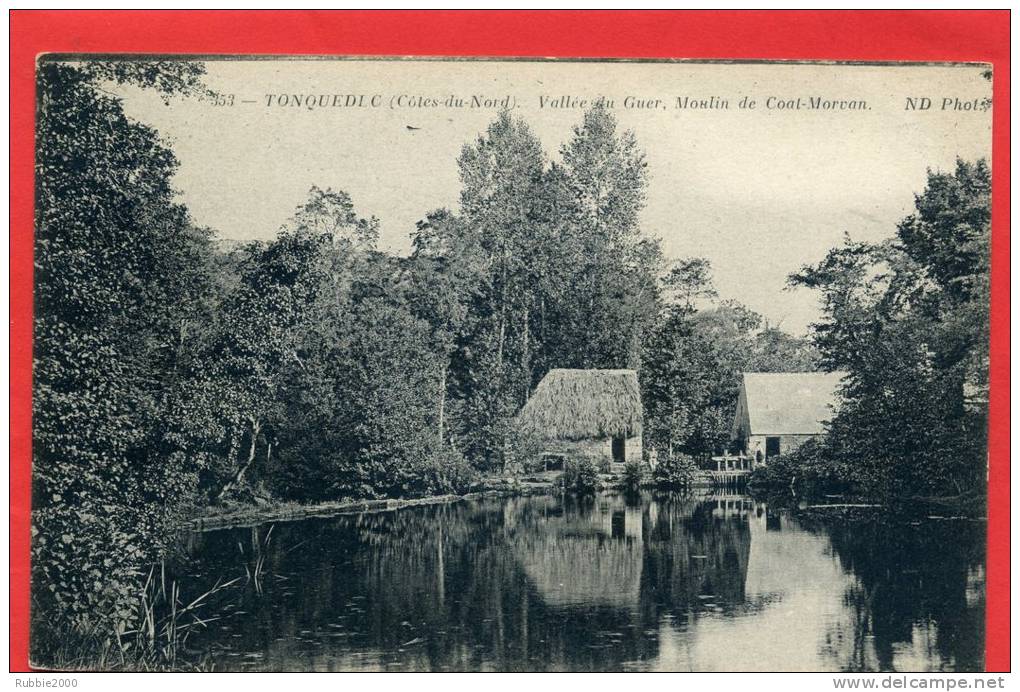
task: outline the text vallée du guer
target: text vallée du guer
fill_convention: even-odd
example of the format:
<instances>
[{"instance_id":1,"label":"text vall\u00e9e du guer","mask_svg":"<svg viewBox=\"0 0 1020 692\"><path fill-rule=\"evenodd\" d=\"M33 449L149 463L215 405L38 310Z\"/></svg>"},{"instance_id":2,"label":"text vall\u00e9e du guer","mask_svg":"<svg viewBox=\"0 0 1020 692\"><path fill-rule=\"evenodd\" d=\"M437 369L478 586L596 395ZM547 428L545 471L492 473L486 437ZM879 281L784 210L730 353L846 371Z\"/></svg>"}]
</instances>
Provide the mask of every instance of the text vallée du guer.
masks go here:
<instances>
[{"instance_id":1,"label":"text vall\u00e9e du guer","mask_svg":"<svg viewBox=\"0 0 1020 692\"><path fill-rule=\"evenodd\" d=\"M873 106L867 99L856 97L839 98L816 95L788 96L678 96L666 98L627 95L622 97L563 95L537 95L532 103L540 109L561 110L580 110L599 107L632 111L654 111L675 110L698 111L869 111ZM523 107L517 97L510 94L444 94L440 95L359 93L269 93L257 98L240 98L233 94L217 94L213 99L213 106L228 107L244 104L258 104L271 109L302 110L363 109L415 110L438 109L505 110ZM950 96L908 96L902 100L904 110L923 112L985 112L992 106L989 98Z\"/></svg>"}]
</instances>

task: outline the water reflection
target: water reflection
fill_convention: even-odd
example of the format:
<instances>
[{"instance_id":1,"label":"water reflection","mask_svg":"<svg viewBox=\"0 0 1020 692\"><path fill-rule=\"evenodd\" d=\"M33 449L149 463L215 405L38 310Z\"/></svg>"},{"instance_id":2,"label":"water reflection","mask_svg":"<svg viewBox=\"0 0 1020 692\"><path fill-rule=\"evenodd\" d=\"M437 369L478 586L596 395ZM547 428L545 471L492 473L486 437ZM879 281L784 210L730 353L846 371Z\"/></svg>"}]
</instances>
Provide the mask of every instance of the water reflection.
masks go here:
<instances>
[{"instance_id":1,"label":"water reflection","mask_svg":"<svg viewBox=\"0 0 1020 692\"><path fill-rule=\"evenodd\" d=\"M220 618L188 640L189 655L223 669L332 670L978 670L982 667L984 602L984 525L965 521L847 522L811 519L802 512L777 509L744 496L605 495L584 500L549 496L482 500L446 506L193 534L179 571L188 590L202 591L218 579L243 578L215 607Z\"/></svg>"}]
</instances>

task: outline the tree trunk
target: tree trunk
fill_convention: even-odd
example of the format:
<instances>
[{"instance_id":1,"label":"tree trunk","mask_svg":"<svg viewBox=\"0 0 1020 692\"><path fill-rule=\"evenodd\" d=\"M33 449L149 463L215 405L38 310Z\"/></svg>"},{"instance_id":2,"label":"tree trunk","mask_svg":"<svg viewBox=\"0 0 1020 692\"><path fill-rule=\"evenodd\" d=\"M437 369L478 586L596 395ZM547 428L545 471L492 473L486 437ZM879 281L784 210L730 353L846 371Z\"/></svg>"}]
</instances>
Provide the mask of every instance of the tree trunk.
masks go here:
<instances>
[{"instance_id":1,"label":"tree trunk","mask_svg":"<svg viewBox=\"0 0 1020 692\"><path fill-rule=\"evenodd\" d=\"M447 365L445 361L441 367L438 397L438 438L440 446L442 446L444 437L443 431L444 427L445 402L447 369Z\"/></svg>"},{"instance_id":2,"label":"tree trunk","mask_svg":"<svg viewBox=\"0 0 1020 692\"><path fill-rule=\"evenodd\" d=\"M525 372L525 389L523 393L523 401L519 402L523 405L526 401L532 384L532 373L530 347L530 330L529 309L525 306L524 313L523 338L523 365Z\"/></svg>"},{"instance_id":3,"label":"tree trunk","mask_svg":"<svg viewBox=\"0 0 1020 692\"><path fill-rule=\"evenodd\" d=\"M230 468L234 468L237 464L237 456L239 449L241 435L237 431L236 429L232 428L230 435L230 440L228 452L228 464Z\"/></svg>"},{"instance_id":4,"label":"tree trunk","mask_svg":"<svg viewBox=\"0 0 1020 692\"><path fill-rule=\"evenodd\" d=\"M539 316L541 321L540 328L540 340L542 344L546 344L546 301L545 296L542 296L540 300L540 314Z\"/></svg>"},{"instance_id":5,"label":"tree trunk","mask_svg":"<svg viewBox=\"0 0 1020 692\"><path fill-rule=\"evenodd\" d=\"M507 289L507 271L506 264L508 260L504 257L501 269L501 292L499 322L499 329L497 353L497 361L500 371L502 368L505 336Z\"/></svg>"},{"instance_id":6,"label":"tree trunk","mask_svg":"<svg viewBox=\"0 0 1020 692\"><path fill-rule=\"evenodd\" d=\"M497 363L500 370L502 369L504 343L505 337L505 288L504 291L504 295L501 301L499 320L497 355Z\"/></svg>"},{"instance_id":7,"label":"tree trunk","mask_svg":"<svg viewBox=\"0 0 1020 692\"><path fill-rule=\"evenodd\" d=\"M237 486L242 481L245 474L248 469L253 463L255 459L257 438L261 428L261 422L251 419L251 441L247 460L238 470L233 477L223 488L217 497L218 500L222 500L230 490Z\"/></svg>"}]
</instances>

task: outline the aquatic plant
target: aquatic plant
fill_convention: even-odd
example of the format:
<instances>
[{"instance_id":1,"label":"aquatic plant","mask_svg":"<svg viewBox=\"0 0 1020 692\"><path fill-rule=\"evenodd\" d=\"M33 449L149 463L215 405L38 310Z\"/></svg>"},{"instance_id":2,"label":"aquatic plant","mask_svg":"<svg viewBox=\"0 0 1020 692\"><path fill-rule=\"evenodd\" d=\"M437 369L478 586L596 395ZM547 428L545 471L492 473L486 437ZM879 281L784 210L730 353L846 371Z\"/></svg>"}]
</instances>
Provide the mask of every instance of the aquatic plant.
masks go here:
<instances>
[{"instance_id":1,"label":"aquatic plant","mask_svg":"<svg viewBox=\"0 0 1020 692\"><path fill-rule=\"evenodd\" d=\"M265 572L266 557L268 553L275 524L269 527L264 538L260 538L258 527L251 527L251 538L252 560L250 564L246 561L244 567L246 575L246 581L254 586L256 593L261 595L263 591L262 583ZM238 549L244 556L244 548L238 541Z\"/></svg>"},{"instance_id":2,"label":"aquatic plant","mask_svg":"<svg viewBox=\"0 0 1020 692\"><path fill-rule=\"evenodd\" d=\"M233 585L239 578L224 582L217 580L213 587L186 603L182 600L179 581L167 579L165 564L161 561L157 575L155 566L151 569L140 595L138 626L131 630L116 633L121 665L131 668L155 669L176 667L179 652L183 649L189 636L194 630L205 627L209 622L220 619L216 616L201 617L200 612L214 594Z\"/></svg>"},{"instance_id":3,"label":"aquatic plant","mask_svg":"<svg viewBox=\"0 0 1020 692\"><path fill-rule=\"evenodd\" d=\"M57 641L49 641L45 649L35 648L33 664L59 670L204 670L211 667L207 658L192 663L179 657L191 633L220 618L201 614L213 595L235 584L239 578L224 582L219 580L208 590L185 603L178 580L167 578L165 563L161 562L158 567L152 566L143 585L137 595L134 609L111 631L105 618L96 617L89 627L80 627L69 631Z\"/></svg>"}]
</instances>

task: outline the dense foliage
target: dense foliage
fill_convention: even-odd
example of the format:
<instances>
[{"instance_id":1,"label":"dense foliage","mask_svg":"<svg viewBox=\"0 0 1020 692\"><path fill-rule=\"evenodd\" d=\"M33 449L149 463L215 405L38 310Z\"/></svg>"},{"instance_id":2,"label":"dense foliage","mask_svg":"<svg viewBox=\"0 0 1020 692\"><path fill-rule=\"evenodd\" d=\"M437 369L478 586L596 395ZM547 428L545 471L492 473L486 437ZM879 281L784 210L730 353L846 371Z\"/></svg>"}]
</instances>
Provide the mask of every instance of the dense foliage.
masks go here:
<instances>
[{"instance_id":1,"label":"dense foliage","mask_svg":"<svg viewBox=\"0 0 1020 692\"><path fill-rule=\"evenodd\" d=\"M377 219L362 217L343 190L313 187L271 241L227 244L193 223L170 184L178 162L154 130L127 118L110 84L130 84L156 90L166 99L204 96L201 65L183 62L40 62L39 66L33 504L33 601L38 655L77 637L109 648L138 622L143 574L167 548L182 517L195 507L219 503L419 496L464 491L483 473L514 476L535 468L539 445L514 419L534 387L551 368L635 368L641 372L645 447L658 451L657 483L673 487L689 486L697 467L693 457L725 451L741 371L849 370L844 404L824 448L807 447L801 457L831 478L887 491L938 492L966 487L980 476L985 418L973 402L987 387L988 170L983 163L959 165L954 175L935 173L894 241L875 246L849 242L792 279L820 290L827 310L814 344L785 334L739 303L717 299L707 260L689 257L666 267L657 241L640 230L648 171L636 141L602 107L587 111L553 162L525 122L502 112L457 159L462 187L459 210L437 209L416 224L408 257L379 251ZM563 478L567 488L581 493L598 487L598 468L591 462L571 462Z\"/></svg>"},{"instance_id":2,"label":"dense foliage","mask_svg":"<svg viewBox=\"0 0 1020 692\"><path fill-rule=\"evenodd\" d=\"M189 368L189 341L207 312L212 269L209 232L193 227L184 208L176 203L169 181L177 162L152 129L126 119L118 101L97 87L103 81L140 84L157 89L166 97L199 89L200 67L184 63L71 66L43 61L38 68L38 127L34 373L33 562L37 621L57 631L110 633L133 624L136 581L169 533L182 506L195 490L197 474L208 459L187 445L195 430L190 411L195 402L183 381Z\"/></svg>"},{"instance_id":3,"label":"dense foliage","mask_svg":"<svg viewBox=\"0 0 1020 692\"><path fill-rule=\"evenodd\" d=\"M564 465L564 470L558 481L561 489L567 492L582 495L594 493L601 488L598 464L593 460L587 457L569 458Z\"/></svg>"},{"instance_id":4,"label":"dense foliage","mask_svg":"<svg viewBox=\"0 0 1020 692\"><path fill-rule=\"evenodd\" d=\"M653 470L653 479L656 486L665 489L689 489L694 485L699 468L693 457L680 453L663 457L658 462Z\"/></svg>"},{"instance_id":5,"label":"dense foliage","mask_svg":"<svg viewBox=\"0 0 1020 692\"><path fill-rule=\"evenodd\" d=\"M987 420L990 217L990 172L985 162L958 162L953 173L929 172L926 190L915 198L915 212L899 223L896 237L878 245L851 241L830 251L823 261L792 276L790 282L820 290L826 318L815 326L816 341L828 369L848 371L840 408L832 423L824 452L839 479L851 482L870 492L893 496L961 493L980 486L984 476Z\"/></svg>"},{"instance_id":6,"label":"dense foliage","mask_svg":"<svg viewBox=\"0 0 1020 692\"><path fill-rule=\"evenodd\" d=\"M622 482L625 490L632 493L638 491L642 485L643 477L643 466L640 462L632 461L625 464L623 473Z\"/></svg>"},{"instance_id":7,"label":"dense foliage","mask_svg":"<svg viewBox=\"0 0 1020 692\"><path fill-rule=\"evenodd\" d=\"M851 483L844 475L844 471L827 452L826 444L819 440L813 439L807 441L792 451L770 459L768 464L756 466L750 477L750 484L755 487L782 490L798 487L805 490L843 491L851 488Z\"/></svg>"}]
</instances>

